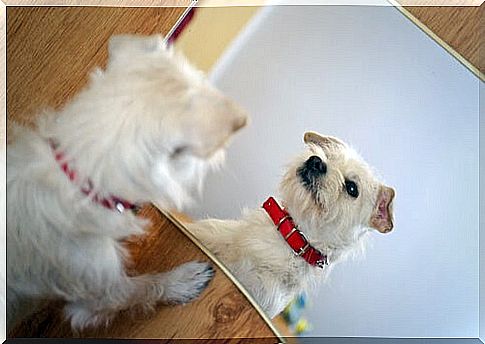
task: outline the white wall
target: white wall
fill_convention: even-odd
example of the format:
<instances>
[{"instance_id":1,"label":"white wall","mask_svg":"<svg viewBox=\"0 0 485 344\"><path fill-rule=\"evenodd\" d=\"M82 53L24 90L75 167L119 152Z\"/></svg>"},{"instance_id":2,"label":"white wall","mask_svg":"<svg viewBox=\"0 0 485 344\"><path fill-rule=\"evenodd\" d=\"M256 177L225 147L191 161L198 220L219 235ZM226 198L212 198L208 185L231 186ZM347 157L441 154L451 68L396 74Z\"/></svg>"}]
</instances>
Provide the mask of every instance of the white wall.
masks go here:
<instances>
[{"instance_id":1,"label":"white wall","mask_svg":"<svg viewBox=\"0 0 485 344\"><path fill-rule=\"evenodd\" d=\"M267 196L273 194L285 163L303 148L302 133L310 129L340 137L353 144L397 191L395 203L395 231L388 235L373 234L373 244L363 261L345 263L336 269L330 282L322 287L312 301L313 305L309 312L314 329L312 336L438 336L478 337L478 98L479 82L471 73L393 8L387 7L274 6L260 14L219 63L213 73L215 83L247 108L252 113L252 125L240 134L229 149L227 165L223 172L209 178L200 206L191 212L194 217L238 217L242 206L258 207Z\"/></svg>"}]
</instances>

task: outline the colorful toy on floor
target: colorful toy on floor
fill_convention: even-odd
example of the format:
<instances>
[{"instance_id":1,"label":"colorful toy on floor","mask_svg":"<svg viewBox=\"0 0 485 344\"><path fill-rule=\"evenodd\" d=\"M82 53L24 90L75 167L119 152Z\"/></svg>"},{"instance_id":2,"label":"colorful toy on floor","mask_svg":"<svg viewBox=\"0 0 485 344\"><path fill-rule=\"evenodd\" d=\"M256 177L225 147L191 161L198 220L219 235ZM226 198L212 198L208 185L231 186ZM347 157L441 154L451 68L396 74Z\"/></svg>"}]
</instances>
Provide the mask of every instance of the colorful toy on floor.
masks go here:
<instances>
[{"instance_id":1,"label":"colorful toy on floor","mask_svg":"<svg viewBox=\"0 0 485 344\"><path fill-rule=\"evenodd\" d=\"M311 326L309 322L304 318L301 315L307 304L307 298L306 294L302 293L297 297L286 307L282 313L282 316L285 321L290 329L295 333L295 335L299 336L311 330Z\"/></svg>"}]
</instances>

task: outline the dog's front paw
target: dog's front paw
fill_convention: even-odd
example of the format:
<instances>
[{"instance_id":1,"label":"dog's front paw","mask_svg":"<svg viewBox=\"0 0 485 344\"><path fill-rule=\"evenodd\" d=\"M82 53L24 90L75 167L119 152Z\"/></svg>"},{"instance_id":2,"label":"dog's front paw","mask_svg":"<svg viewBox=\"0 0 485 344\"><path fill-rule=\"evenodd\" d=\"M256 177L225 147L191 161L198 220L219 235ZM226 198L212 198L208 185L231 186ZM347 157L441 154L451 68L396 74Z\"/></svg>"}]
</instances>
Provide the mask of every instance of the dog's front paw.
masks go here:
<instances>
[{"instance_id":1,"label":"dog's front paw","mask_svg":"<svg viewBox=\"0 0 485 344\"><path fill-rule=\"evenodd\" d=\"M166 273L164 273L163 280L164 280L163 284L164 290L163 301L170 304L183 304L191 301L200 295L207 286L214 275L215 271L209 263L197 262L193 262L185 263Z\"/></svg>"}]
</instances>

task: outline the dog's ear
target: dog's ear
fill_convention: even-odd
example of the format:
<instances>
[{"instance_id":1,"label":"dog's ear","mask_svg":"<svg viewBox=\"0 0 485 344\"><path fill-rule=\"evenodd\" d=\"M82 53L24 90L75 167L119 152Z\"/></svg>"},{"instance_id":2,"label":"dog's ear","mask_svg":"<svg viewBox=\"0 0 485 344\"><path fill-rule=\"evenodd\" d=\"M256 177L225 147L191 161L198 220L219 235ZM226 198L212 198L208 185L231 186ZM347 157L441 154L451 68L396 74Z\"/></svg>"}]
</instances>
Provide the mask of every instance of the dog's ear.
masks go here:
<instances>
[{"instance_id":1,"label":"dog's ear","mask_svg":"<svg viewBox=\"0 0 485 344\"><path fill-rule=\"evenodd\" d=\"M369 224L373 228L377 229L380 233L386 233L390 232L393 228L393 201L395 194L395 192L393 188L383 185L381 185L379 189L377 198L376 203L373 210Z\"/></svg>"},{"instance_id":2,"label":"dog's ear","mask_svg":"<svg viewBox=\"0 0 485 344\"><path fill-rule=\"evenodd\" d=\"M115 35L110 38L108 44L109 62L120 57L125 57L136 58L137 55L150 53L166 49L166 44L161 35L155 35L147 36L137 35L124 34L120 35Z\"/></svg>"},{"instance_id":3,"label":"dog's ear","mask_svg":"<svg viewBox=\"0 0 485 344\"><path fill-rule=\"evenodd\" d=\"M304 142L307 144L315 144L323 148L324 149L329 149L342 148L346 146L346 144L342 141L335 137L331 136L323 136L315 132L309 131L304 134Z\"/></svg>"}]
</instances>

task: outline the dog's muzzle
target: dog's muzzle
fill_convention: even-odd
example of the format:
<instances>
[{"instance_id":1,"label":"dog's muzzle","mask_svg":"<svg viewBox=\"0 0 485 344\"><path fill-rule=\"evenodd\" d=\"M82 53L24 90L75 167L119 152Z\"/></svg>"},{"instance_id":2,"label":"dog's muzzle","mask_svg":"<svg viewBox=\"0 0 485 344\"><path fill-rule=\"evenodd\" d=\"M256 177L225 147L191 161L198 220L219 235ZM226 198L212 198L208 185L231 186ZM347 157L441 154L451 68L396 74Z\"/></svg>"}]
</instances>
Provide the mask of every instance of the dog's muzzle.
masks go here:
<instances>
[{"instance_id":1,"label":"dog's muzzle","mask_svg":"<svg viewBox=\"0 0 485 344\"><path fill-rule=\"evenodd\" d=\"M327 170L327 165L323 162L321 158L317 156L312 156L306 160L302 166L297 170L297 174L300 179L305 187L312 191L315 186L315 181L322 176L326 174Z\"/></svg>"}]
</instances>

